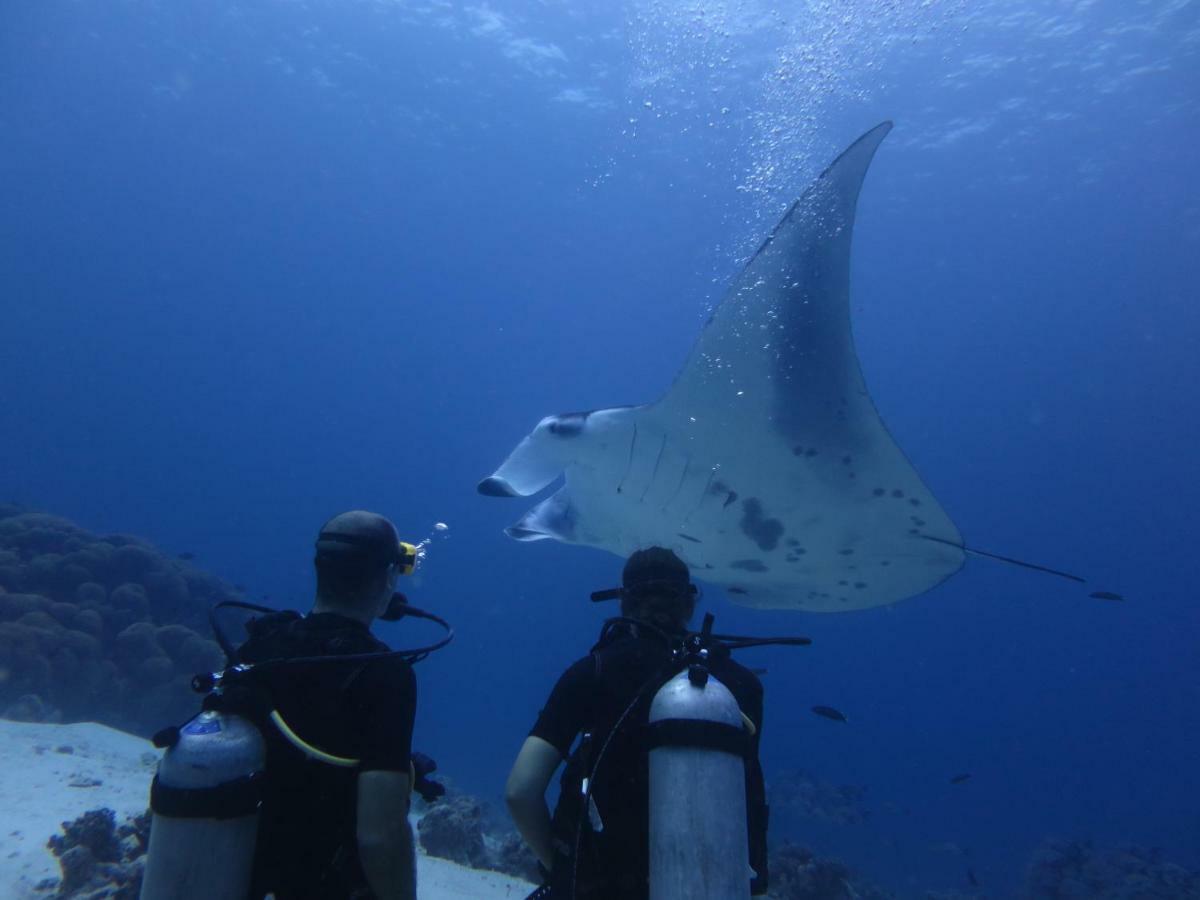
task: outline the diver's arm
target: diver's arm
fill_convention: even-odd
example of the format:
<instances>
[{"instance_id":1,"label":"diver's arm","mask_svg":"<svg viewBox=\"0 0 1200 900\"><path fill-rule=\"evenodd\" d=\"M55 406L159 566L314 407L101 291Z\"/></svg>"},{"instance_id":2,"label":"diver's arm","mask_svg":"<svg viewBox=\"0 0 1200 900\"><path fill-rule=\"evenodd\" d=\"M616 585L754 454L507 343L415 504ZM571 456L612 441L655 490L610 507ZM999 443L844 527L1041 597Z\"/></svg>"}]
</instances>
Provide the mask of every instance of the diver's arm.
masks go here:
<instances>
[{"instance_id":1,"label":"diver's arm","mask_svg":"<svg viewBox=\"0 0 1200 900\"><path fill-rule=\"evenodd\" d=\"M538 737L530 736L525 741L515 761L507 781L505 799L512 818L522 837L546 869L552 868L552 819L545 800L545 792L562 759L560 752L550 743Z\"/></svg>"},{"instance_id":2,"label":"diver's arm","mask_svg":"<svg viewBox=\"0 0 1200 900\"><path fill-rule=\"evenodd\" d=\"M411 784L409 773L386 770L370 770L359 773L357 791L357 841L361 863L371 889L380 900L416 900L416 877L413 835L408 819Z\"/></svg>"}]
</instances>

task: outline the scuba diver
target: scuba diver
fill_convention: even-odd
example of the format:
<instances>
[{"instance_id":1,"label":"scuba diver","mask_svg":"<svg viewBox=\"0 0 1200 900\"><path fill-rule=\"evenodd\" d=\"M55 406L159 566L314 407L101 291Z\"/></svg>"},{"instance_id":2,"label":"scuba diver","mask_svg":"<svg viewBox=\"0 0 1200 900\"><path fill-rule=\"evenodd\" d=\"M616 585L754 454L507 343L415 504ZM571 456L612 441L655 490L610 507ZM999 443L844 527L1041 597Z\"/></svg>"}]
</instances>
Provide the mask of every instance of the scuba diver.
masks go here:
<instances>
[{"instance_id":1,"label":"scuba diver","mask_svg":"<svg viewBox=\"0 0 1200 900\"><path fill-rule=\"evenodd\" d=\"M365 897L415 899L414 841L409 822L411 746L418 691L413 668L401 657L387 657L355 665L281 668L267 672L268 689L283 719L308 742L336 755L360 760L357 770L328 765L306 756L273 729L266 731L268 773L258 831L252 898L274 893L277 899ZM387 518L374 513L354 510L335 517L322 526L316 545L316 598L311 612L303 618L287 612L264 616L249 624L250 638L236 651L240 662L250 663L279 658L376 653L390 649L370 633L370 624L386 611L405 563L397 530Z\"/></svg>"},{"instance_id":2,"label":"scuba diver","mask_svg":"<svg viewBox=\"0 0 1200 900\"><path fill-rule=\"evenodd\" d=\"M154 743L167 748L150 793L154 817L141 900L246 900L416 900L414 836L407 817L413 788L430 801L445 790L425 777L437 765L411 748L418 690L412 664L450 641L453 632L441 618L411 607L395 589L399 577L415 570L419 548L401 541L392 522L377 513L351 510L324 523L315 544L316 598L308 616L228 600L213 609L214 632L229 660L224 672L196 677L194 687L207 695L201 713L181 727L164 729ZM434 620L448 632L437 644L410 651L393 651L369 632L375 618L393 621L404 616ZM245 623L249 639L235 648L215 616L222 607L249 609L261 614Z\"/></svg>"},{"instance_id":3,"label":"scuba diver","mask_svg":"<svg viewBox=\"0 0 1200 900\"><path fill-rule=\"evenodd\" d=\"M807 639L735 639L711 634L711 615L701 633L687 634L697 595L686 564L670 550L654 547L632 553L623 570L622 588L593 594L593 600L620 598L621 617L607 622L595 647L561 675L516 759L506 785L506 801L514 823L547 872L546 884L531 896L570 900L642 900L653 897L732 897L766 894L767 804L758 753L763 711L763 688L756 675L730 658L729 649L766 643L808 643ZM696 703L718 690L726 700L725 724L703 720L716 717ZM544 796L553 774L565 760L559 801L552 817ZM714 757L716 769L697 769L697 757ZM678 844L663 850L662 835ZM726 877L726 888L715 887L718 877Z\"/></svg>"}]
</instances>

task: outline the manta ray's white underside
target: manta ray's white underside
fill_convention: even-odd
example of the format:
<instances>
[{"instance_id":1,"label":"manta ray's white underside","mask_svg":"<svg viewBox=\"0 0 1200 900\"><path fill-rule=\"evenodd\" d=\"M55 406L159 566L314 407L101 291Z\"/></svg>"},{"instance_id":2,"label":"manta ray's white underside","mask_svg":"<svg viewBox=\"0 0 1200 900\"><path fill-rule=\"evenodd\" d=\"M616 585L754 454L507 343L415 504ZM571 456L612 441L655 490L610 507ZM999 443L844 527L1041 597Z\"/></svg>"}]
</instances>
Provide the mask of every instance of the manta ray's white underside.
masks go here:
<instances>
[{"instance_id":1,"label":"manta ray's white underside","mask_svg":"<svg viewBox=\"0 0 1200 900\"><path fill-rule=\"evenodd\" d=\"M517 540L553 539L605 549L622 556L651 545L672 548L701 580L725 586L734 601L751 606L838 612L892 603L933 587L960 569L964 559L960 534L886 430L868 394L853 345L849 307L849 262L855 207L868 164L892 125L884 122L860 138L825 171L791 209L747 265L709 321L675 383L661 400L647 405L546 417L479 488L484 495L529 496L565 475L565 484L506 531Z\"/></svg>"}]
</instances>

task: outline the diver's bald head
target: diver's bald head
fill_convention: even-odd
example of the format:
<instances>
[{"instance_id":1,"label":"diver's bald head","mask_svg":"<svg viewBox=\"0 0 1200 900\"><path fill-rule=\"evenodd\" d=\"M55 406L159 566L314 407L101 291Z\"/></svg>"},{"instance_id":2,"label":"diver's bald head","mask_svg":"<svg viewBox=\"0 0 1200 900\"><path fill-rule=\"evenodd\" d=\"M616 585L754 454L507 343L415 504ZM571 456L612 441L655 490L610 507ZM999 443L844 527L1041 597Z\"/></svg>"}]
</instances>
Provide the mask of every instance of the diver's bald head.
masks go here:
<instances>
[{"instance_id":1,"label":"diver's bald head","mask_svg":"<svg viewBox=\"0 0 1200 900\"><path fill-rule=\"evenodd\" d=\"M391 593L390 570L398 558L400 542L398 533L392 522L380 514L363 510L352 510L335 516L322 525L316 541L315 565L317 577L317 602L319 607L374 619L382 597L385 602Z\"/></svg>"}]
</instances>

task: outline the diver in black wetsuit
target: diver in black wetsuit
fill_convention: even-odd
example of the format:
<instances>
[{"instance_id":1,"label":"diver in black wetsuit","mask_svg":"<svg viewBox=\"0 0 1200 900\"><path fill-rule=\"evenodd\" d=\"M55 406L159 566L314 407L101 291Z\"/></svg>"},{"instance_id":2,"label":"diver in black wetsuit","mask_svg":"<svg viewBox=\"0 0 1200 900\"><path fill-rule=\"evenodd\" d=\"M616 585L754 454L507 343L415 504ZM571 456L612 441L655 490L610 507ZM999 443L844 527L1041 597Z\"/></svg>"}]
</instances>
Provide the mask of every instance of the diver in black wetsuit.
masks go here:
<instances>
[{"instance_id":1,"label":"diver in black wetsuit","mask_svg":"<svg viewBox=\"0 0 1200 900\"><path fill-rule=\"evenodd\" d=\"M647 751L642 740L649 704L660 684L670 676L671 640L681 639L694 610L696 593L686 565L669 549L652 548L634 553L625 565L620 595L622 616L635 620L607 628L590 654L570 666L558 681L516 759L506 786L506 801L518 830L549 873L548 889L537 895L567 900L646 900L649 876ZM766 893L766 801L758 750L762 724L763 689L755 675L715 647L708 667L733 695L753 729L745 762L749 861L756 872L750 888L755 895ZM554 773L565 759L559 802L552 818L543 796ZM583 810L583 779L590 779L589 810Z\"/></svg>"},{"instance_id":2,"label":"diver in black wetsuit","mask_svg":"<svg viewBox=\"0 0 1200 900\"><path fill-rule=\"evenodd\" d=\"M410 663L398 655L365 661L264 667L261 676L282 720L309 745L329 756L359 761L352 768L308 755L273 728L264 729L267 745L267 776L256 850L252 898L273 894L279 900L414 900L416 894L413 837L407 816L412 786L411 747L417 683ZM388 608L398 577L407 562L395 528L389 520L372 512L352 511L333 518L322 527L316 546L317 591L312 611L304 618L293 612L271 613L249 622L249 639L237 650L238 662L253 663L271 659L350 655L388 651L388 646L371 635L370 624Z\"/></svg>"}]
</instances>

